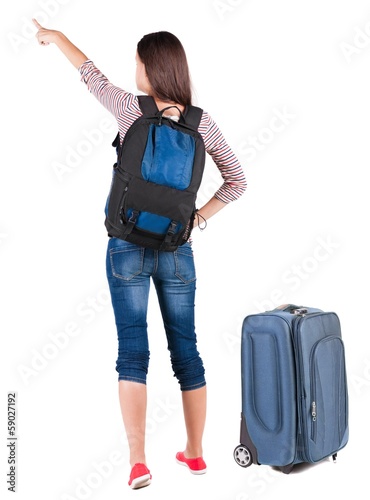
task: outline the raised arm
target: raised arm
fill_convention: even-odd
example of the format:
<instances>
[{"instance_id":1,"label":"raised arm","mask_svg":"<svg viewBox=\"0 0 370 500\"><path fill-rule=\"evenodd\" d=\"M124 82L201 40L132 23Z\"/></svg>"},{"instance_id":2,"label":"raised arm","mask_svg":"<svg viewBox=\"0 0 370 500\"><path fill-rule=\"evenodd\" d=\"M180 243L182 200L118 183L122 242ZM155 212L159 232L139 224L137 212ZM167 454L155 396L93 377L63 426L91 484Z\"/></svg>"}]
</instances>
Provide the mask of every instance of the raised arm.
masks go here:
<instances>
[{"instance_id":1,"label":"raised arm","mask_svg":"<svg viewBox=\"0 0 370 500\"><path fill-rule=\"evenodd\" d=\"M78 69L84 62L88 60L88 57L75 46L64 34L59 31L46 29L41 26L36 19L33 19L33 22L39 31L35 34L40 45L48 45L51 43L55 43L57 46L72 64Z\"/></svg>"}]
</instances>

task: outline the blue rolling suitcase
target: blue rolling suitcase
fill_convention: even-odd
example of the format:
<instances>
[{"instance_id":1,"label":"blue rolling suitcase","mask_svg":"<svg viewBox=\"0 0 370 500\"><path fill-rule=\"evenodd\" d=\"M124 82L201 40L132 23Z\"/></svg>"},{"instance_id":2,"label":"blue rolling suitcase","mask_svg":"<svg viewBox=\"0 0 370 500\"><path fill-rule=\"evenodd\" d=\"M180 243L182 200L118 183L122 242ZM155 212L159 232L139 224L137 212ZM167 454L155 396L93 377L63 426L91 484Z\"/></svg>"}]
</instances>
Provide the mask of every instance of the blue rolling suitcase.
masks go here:
<instances>
[{"instance_id":1,"label":"blue rolling suitcase","mask_svg":"<svg viewBox=\"0 0 370 500\"><path fill-rule=\"evenodd\" d=\"M244 320L242 328L241 357L242 384L242 408L240 430L240 444L234 449L234 459L242 468L254 464L275 466L285 473L290 473L296 463L315 463L331 456L336 460L337 452L348 443L348 396L344 350L339 319L336 313L308 307L297 306L290 304L271 311L249 315Z\"/></svg>"}]
</instances>

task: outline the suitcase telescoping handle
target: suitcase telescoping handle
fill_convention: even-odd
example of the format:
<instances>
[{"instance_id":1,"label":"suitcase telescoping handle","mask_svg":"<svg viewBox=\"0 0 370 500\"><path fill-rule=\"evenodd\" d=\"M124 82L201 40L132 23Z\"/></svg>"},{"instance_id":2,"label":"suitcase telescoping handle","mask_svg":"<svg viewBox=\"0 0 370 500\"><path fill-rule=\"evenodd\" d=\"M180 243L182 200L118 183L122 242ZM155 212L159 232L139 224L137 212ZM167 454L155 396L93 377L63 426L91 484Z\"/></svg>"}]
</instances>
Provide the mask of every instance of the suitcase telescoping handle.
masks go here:
<instances>
[{"instance_id":1,"label":"suitcase telescoping handle","mask_svg":"<svg viewBox=\"0 0 370 500\"><path fill-rule=\"evenodd\" d=\"M275 308L274 310L278 310L286 312L290 312L292 314L298 315L302 315L307 313L307 308L302 306L300 306L293 304L285 304Z\"/></svg>"}]
</instances>

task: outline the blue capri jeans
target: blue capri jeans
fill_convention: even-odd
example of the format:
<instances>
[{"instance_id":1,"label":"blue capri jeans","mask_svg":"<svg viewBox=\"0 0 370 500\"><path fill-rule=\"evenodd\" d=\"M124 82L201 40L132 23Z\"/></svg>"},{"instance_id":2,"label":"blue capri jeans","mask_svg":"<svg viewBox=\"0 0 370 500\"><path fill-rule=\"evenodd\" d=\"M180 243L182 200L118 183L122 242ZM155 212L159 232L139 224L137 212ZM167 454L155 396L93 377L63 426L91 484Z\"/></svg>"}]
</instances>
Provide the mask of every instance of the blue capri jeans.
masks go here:
<instances>
[{"instance_id":1,"label":"blue capri jeans","mask_svg":"<svg viewBox=\"0 0 370 500\"><path fill-rule=\"evenodd\" d=\"M118 337L118 358L116 364L116 370L119 375L118 379L146 383L150 355L147 328L147 315L150 281L154 283L161 311L173 371L178 380L182 391L197 389L205 385L204 369L202 360L197 349L197 341L194 322L194 309L196 282L195 268L192 249L189 243L185 243L174 252L165 252L144 248L117 238L110 238L107 251L106 267Z\"/></svg>"}]
</instances>

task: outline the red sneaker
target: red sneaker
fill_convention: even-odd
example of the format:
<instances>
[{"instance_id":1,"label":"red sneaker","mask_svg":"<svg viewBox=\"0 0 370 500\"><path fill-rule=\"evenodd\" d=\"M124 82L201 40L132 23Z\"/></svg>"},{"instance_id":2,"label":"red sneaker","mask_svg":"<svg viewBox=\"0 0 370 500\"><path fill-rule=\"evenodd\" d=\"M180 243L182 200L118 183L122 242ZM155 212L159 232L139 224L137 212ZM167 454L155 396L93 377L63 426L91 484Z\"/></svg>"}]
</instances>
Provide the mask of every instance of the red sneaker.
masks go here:
<instances>
[{"instance_id":1,"label":"red sneaker","mask_svg":"<svg viewBox=\"0 0 370 500\"><path fill-rule=\"evenodd\" d=\"M178 452L176 455L176 459L179 464L184 465L188 467L191 473L199 475L199 474L203 474L205 473L207 469L206 464L203 459L202 457L192 458L187 459L184 454L183 452Z\"/></svg>"},{"instance_id":2,"label":"red sneaker","mask_svg":"<svg viewBox=\"0 0 370 500\"><path fill-rule=\"evenodd\" d=\"M151 479L152 477L149 470L144 463L136 463L132 468L128 484L132 489L136 489L147 486L151 483Z\"/></svg>"}]
</instances>

